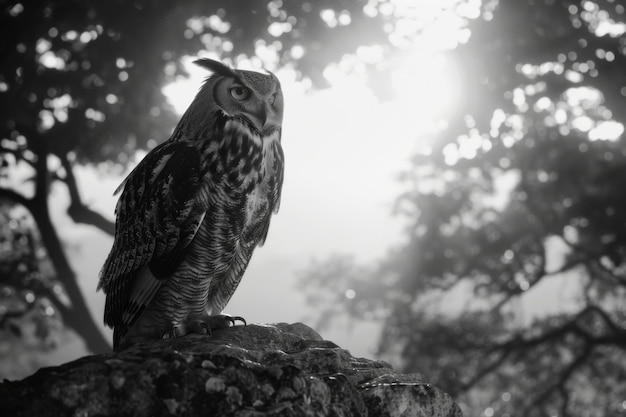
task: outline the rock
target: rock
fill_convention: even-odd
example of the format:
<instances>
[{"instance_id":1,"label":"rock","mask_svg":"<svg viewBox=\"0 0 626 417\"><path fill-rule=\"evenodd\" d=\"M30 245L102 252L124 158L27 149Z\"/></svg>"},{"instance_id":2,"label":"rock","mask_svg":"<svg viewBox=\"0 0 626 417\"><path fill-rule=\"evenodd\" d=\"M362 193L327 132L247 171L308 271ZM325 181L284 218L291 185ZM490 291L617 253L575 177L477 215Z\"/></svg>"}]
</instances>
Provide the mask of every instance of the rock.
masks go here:
<instances>
[{"instance_id":1,"label":"rock","mask_svg":"<svg viewBox=\"0 0 626 417\"><path fill-rule=\"evenodd\" d=\"M3 416L214 416L258 417L265 416L421 416L462 416L461 411L448 395L428 383L418 374L397 374L388 363L354 357L333 343L322 339L315 331L301 323L282 324L237 326L217 331L210 336L190 335L176 339L165 339L137 344L121 352L85 357L58 367L44 368L22 381L0 383L0 408Z\"/></svg>"}]
</instances>

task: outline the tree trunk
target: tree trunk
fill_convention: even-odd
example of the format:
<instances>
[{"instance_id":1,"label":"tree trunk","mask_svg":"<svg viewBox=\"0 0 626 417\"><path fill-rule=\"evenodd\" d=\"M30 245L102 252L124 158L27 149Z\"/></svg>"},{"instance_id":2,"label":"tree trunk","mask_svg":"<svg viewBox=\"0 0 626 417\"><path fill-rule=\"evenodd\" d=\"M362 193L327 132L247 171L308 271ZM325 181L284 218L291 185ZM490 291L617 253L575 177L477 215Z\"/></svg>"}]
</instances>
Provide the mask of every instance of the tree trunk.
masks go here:
<instances>
[{"instance_id":1,"label":"tree trunk","mask_svg":"<svg viewBox=\"0 0 626 417\"><path fill-rule=\"evenodd\" d=\"M88 349L95 354L112 350L110 342L106 340L92 316L86 304L85 299L77 283L77 278L68 261L61 242L49 216L47 203L44 205L34 204L32 213L39 228L43 243L54 266L57 278L63 285L71 302L71 307L65 311L61 311L64 323L76 331L84 340ZM94 278L94 292L96 283Z\"/></svg>"},{"instance_id":2,"label":"tree trunk","mask_svg":"<svg viewBox=\"0 0 626 417\"><path fill-rule=\"evenodd\" d=\"M62 314L64 323L76 331L83 339L88 349L94 353L100 353L111 350L111 346L102 333L93 318L87 306L83 295L77 283L77 277L70 265L57 232L50 218L48 200L50 175L47 162L48 154L44 140L33 140L32 147L37 157L34 167L36 171L35 182L35 193L28 207L32 214L39 229L43 244L46 249L55 269L57 279L62 283L71 303L70 308L64 308L58 300L52 300ZM96 282L94 278L94 292Z\"/></svg>"}]
</instances>

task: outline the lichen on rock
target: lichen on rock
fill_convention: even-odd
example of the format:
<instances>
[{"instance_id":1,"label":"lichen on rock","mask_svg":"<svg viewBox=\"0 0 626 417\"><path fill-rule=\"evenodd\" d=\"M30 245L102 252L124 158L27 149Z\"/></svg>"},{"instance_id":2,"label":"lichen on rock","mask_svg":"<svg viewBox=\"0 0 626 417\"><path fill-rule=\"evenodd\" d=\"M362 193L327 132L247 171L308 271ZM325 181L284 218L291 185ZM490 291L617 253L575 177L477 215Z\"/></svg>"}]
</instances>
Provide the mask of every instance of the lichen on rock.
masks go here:
<instances>
[{"instance_id":1,"label":"lichen on rock","mask_svg":"<svg viewBox=\"0 0 626 417\"><path fill-rule=\"evenodd\" d=\"M250 417L273 416L419 416L454 417L461 416L460 409L447 394L426 382L420 374L398 374L385 362L353 357L349 352L326 340L305 324L281 324L237 326L217 331L210 336L192 335L137 344L121 352L87 357L53 368L45 368L24 380L0 383L0 408L9 416L54 416L63 415L86 416L191 416L200 415Z\"/></svg>"}]
</instances>

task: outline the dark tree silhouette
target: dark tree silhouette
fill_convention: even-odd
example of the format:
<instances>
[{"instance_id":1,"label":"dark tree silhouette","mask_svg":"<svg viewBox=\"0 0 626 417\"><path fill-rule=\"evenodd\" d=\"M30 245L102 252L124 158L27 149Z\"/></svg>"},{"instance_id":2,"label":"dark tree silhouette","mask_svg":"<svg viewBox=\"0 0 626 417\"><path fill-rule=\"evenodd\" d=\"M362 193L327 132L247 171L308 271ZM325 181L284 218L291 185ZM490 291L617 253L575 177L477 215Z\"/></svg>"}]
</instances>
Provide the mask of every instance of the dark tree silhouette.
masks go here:
<instances>
[{"instance_id":1,"label":"dark tree silhouette","mask_svg":"<svg viewBox=\"0 0 626 417\"><path fill-rule=\"evenodd\" d=\"M151 148L168 136L175 123L175 117L160 88L184 73L180 58L203 51L215 52L224 59L236 62L243 57L252 57L260 44L273 48L279 59L272 66L291 65L316 85L323 85L322 71L329 62L339 60L343 54L354 52L357 46L378 43L391 49L384 23L394 24L387 14L364 12L361 2L335 1L256 1L196 0L176 1L154 0L120 1L47 1L34 2L1 1L0 74L0 158L3 176L9 176L17 165L29 165L33 170L32 185L0 187L0 197L11 207L25 207L33 218L57 280L70 302L64 302L49 286L33 285L31 289L35 297L48 299L67 325L83 338L93 353L109 349L109 343L100 333L86 306L56 229L50 217L48 200L51 184L57 180L65 185L71 199L68 214L75 222L90 224L109 234L113 233L113 224L82 201L74 173L74 165L107 162L109 166L125 165L136 150ZM7 287L15 276L3 275L0 279Z\"/></svg>"},{"instance_id":2,"label":"dark tree silhouette","mask_svg":"<svg viewBox=\"0 0 626 417\"><path fill-rule=\"evenodd\" d=\"M342 256L311 266L302 277L314 302L327 306L326 315L346 311L358 318L383 320L384 328L380 343L380 353L401 358L406 369L420 371L464 403L468 415L534 416L606 416L624 412L626 364L626 234L626 146L622 132L626 119L626 19L624 2L600 1L504 0L472 23L470 41L448 54L460 67L462 89L453 114L448 115L447 127L431 145L413 158L414 168L403 175L408 191L398 199L397 212L407 218L407 242L390 252L379 266L363 267ZM564 304L563 286L573 292ZM348 288L355 297L342 296Z\"/></svg>"}]
</instances>

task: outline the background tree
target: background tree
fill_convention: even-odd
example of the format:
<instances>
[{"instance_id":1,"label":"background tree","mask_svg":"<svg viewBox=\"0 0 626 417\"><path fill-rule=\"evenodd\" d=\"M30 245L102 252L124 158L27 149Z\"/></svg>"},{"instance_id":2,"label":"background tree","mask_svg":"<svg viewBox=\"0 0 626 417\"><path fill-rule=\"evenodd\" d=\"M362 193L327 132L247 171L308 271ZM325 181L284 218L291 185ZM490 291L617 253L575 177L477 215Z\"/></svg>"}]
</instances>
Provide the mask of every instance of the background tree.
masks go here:
<instances>
[{"instance_id":1,"label":"background tree","mask_svg":"<svg viewBox=\"0 0 626 417\"><path fill-rule=\"evenodd\" d=\"M448 58L459 64L462 92L440 135L413 158L413 169L403 175L408 190L397 201L397 213L407 218L406 241L388 254L378 266L363 266L342 255L311 266L302 277L313 303L326 306L326 317L346 311L356 318L382 321L384 329L379 345L381 354L401 359L405 370L419 371L464 403L466 415L537 416L605 416L624 411L626 364L626 200L626 145L623 134L626 117L626 22L624 2L602 1L507 0L483 3L482 17L471 23L469 41L450 53Z\"/></svg>"},{"instance_id":2,"label":"background tree","mask_svg":"<svg viewBox=\"0 0 626 417\"><path fill-rule=\"evenodd\" d=\"M0 158L2 169L0 196L9 216L15 209L25 208L33 220L33 231L50 262L53 285L40 285L41 274L30 274L28 282L9 268L0 278L3 288L29 306L36 300L45 299L68 327L79 333L93 353L107 350L109 345L96 326L86 306L49 211L49 193L53 181L65 184L71 200L67 213L75 222L90 224L109 234L114 233L111 221L86 205L81 199L74 172L76 164L95 164L104 170L121 170L138 149L150 149L167 137L177 121L160 88L184 74L181 57L208 51L231 63L252 57L261 49L274 60L264 64L270 69L290 64L316 85L323 85L322 72L328 62L339 60L344 53L354 52L357 46L375 43L390 46L384 24L392 24L389 14L376 13L377 7L371 6L367 14L361 2L338 1L197 1L48 1L37 2L2 1L0 49L0 108L3 118L0 128ZM29 183L17 184L10 179L16 169L26 166L33 171ZM5 230L5 242L12 244L15 230ZM0 323L5 323L9 309L0 308ZM0 263L10 266L13 260L5 256ZM39 267L32 265L30 272L36 273ZM254 65L263 63L257 58L253 58Z\"/></svg>"}]
</instances>

